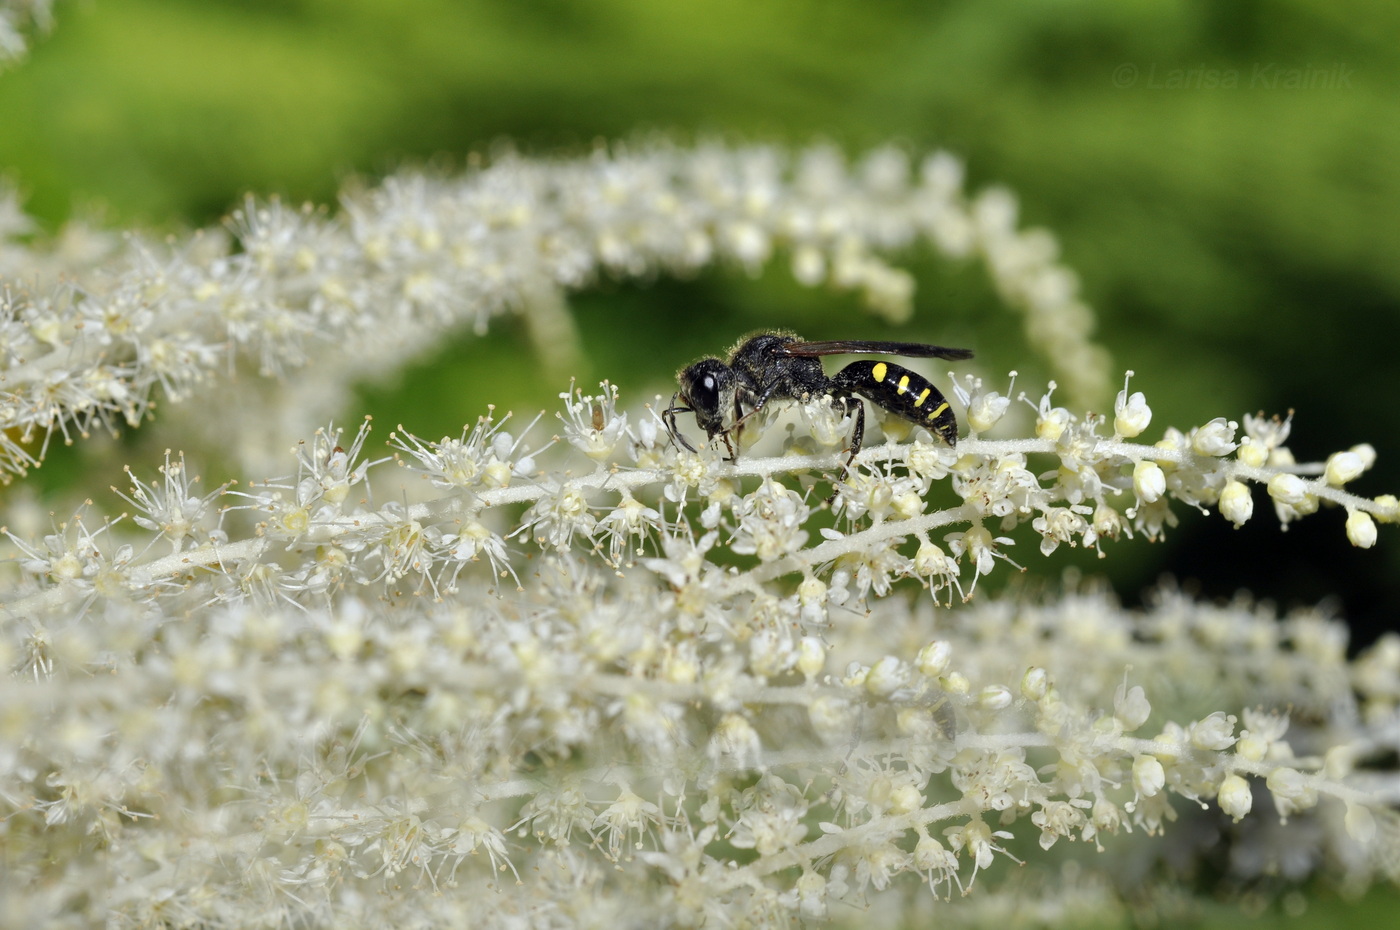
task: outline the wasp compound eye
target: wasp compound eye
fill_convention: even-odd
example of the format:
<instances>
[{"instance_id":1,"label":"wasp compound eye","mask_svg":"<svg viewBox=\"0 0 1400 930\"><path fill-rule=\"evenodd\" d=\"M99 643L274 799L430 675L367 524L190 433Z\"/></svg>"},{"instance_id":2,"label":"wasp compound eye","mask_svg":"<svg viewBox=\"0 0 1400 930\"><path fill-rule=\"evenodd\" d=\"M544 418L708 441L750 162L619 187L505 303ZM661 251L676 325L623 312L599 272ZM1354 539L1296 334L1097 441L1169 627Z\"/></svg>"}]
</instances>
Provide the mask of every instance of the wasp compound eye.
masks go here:
<instances>
[{"instance_id":1,"label":"wasp compound eye","mask_svg":"<svg viewBox=\"0 0 1400 930\"><path fill-rule=\"evenodd\" d=\"M697 424L711 436L728 428L725 422L726 409L732 405L735 386L734 372L720 360L711 358L696 363L683 370L678 377L681 393L695 413Z\"/></svg>"}]
</instances>

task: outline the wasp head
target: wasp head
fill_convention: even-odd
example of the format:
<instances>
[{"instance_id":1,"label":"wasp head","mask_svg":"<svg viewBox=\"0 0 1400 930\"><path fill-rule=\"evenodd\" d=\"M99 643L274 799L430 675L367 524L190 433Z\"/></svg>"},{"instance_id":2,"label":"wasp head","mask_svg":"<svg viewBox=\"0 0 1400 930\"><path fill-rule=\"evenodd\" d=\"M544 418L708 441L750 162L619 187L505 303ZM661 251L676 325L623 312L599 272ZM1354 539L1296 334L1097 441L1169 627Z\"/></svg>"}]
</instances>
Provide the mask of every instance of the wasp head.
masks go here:
<instances>
[{"instance_id":1,"label":"wasp head","mask_svg":"<svg viewBox=\"0 0 1400 930\"><path fill-rule=\"evenodd\" d=\"M697 424L711 438L732 426L725 418L734 412L738 385L734 370L717 358L706 358L682 370L677 376L681 398L694 412Z\"/></svg>"}]
</instances>

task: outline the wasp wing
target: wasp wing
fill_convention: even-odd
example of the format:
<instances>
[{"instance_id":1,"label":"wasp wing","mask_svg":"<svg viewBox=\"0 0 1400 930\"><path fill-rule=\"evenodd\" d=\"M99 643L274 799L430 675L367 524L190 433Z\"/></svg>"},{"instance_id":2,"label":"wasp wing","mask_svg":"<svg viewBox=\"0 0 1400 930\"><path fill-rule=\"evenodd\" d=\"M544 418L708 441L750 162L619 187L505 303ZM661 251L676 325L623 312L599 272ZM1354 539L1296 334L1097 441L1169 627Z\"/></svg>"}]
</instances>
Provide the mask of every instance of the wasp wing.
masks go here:
<instances>
[{"instance_id":1,"label":"wasp wing","mask_svg":"<svg viewBox=\"0 0 1400 930\"><path fill-rule=\"evenodd\" d=\"M960 360L974 357L971 349L952 348L916 343L850 340L792 342L781 346L781 353L788 356L811 357L840 354L876 354L924 358L938 358L952 360Z\"/></svg>"}]
</instances>

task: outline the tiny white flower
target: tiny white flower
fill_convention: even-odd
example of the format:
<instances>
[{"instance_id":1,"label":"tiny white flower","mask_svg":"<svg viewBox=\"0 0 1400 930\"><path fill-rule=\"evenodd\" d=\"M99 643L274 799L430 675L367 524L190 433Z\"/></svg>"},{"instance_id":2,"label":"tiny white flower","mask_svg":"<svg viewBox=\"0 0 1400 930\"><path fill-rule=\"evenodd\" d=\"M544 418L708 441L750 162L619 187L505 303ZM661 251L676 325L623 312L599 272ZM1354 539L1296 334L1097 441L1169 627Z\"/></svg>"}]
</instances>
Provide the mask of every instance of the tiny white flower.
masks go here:
<instances>
[{"instance_id":1,"label":"tiny white flower","mask_svg":"<svg viewBox=\"0 0 1400 930\"><path fill-rule=\"evenodd\" d=\"M1217 751L1230 748L1235 742L1234 729L1237 718L1218 711L1193 724L1189 729L1189 737L1193 745L1200 749Z\"/></svg>"},{"instance_id":2,"label":"tiny white flower","mask_svg":"<svg viewBox=\"0 0 1400 930\"><path fill-rule=\"evenodd\" d=\"M1193 432L1192 447L1199 454L1217 457L1227 455L1237 448L1234 438L1238 424L1234 421L1229 421L1224 418L1216 418Z\"/></svg>"}]
</instances>

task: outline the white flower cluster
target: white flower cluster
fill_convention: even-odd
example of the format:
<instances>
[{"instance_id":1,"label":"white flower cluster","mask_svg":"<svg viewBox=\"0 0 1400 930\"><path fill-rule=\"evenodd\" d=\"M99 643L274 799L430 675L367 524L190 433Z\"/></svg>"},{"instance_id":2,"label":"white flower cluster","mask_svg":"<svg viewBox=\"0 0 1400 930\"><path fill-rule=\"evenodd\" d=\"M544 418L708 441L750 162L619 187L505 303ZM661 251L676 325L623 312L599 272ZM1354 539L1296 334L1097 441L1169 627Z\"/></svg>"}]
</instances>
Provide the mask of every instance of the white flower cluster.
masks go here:
<instances>
[{"instance_id":1,"label":"white flower cluster","mask_svg":"<svg viewBox=\"0 0 1400 930\"><path fill-rule=\"evenodd\" d=\"M1399 515L1395 499L1366 500L1341 488L1375 457L1364 445L1310 467L1287 456L1287 422L1219 419L1142 444L1152 413L1141 393L1119 395L1112 427L1040 398L1032 437L983 439L1012 401L969 377L956 390L975 432L952 449L924 439L869 447L841 474L843 425L795 431L786 454L724 463L713 444L697 454L676 450L653 410L623 410L615 387L564 394L556 442L489 414L455 440L393 436L394 460L419 488L371 491L370 476L395 470L366 456L367 425L350 441L327 429L300 448L292 478L202 491L184 459L168 456L156 479L132 478L129 520L81 515L32 540L11 531L19 562L0 609L0 839L7 865L0 886L14 922L176 925L787 926L889 906L906 916L961 892L986 901L1013 860L1059 877L1063 850L1075 842L1171 861L1192 853L1179 817L1240 821L1232 857L1239 873L1391 880L1400 849L1396 773L1360 765L1400 748L1400 639L1348 661L1344 625L1308 611L1281 619L1247 605L1203 606L1171 595L1146 613L1125 612L1100 593L1071 593L1044 605L969 597L1028 524L1043 552L1165 530L1173 500L1245 521L1253 500L1231 489L1263 484L1285 522L1332 504L1349 511L1347 531L1359 546ZM819 398L803 414L818 427L833 407ZM1126 855L1095 859L1106 882ZM839 475L829 507L821 471Z\"/></svg>"},{"instance_id":2,"label":"white flower cluster","mask_svg":"<svg viewBox=\"0 0 1400 930\"><path fill-rule=\"evenodd\" d=\"M884 258L924 244L948 259L981 258L1008 305L1025 313L1028 336L1080 403L1096 402L1107 393L1107 356L1088 338L1093 321L1047 232L1017 230L1014 197L999 189L968 198L959 161L943 152L915 164L898 148L877 149L851 165L831 146L795 152L763 146L678 148L660 144L565 162L508 157L459 179L400 173L374 188L346 192L342 214L249 201L221 231L207 231L172 244L133 239L114 255L108 241L77 231L44 249L16 239L28 229L11 193L0 197L0 277L0 343L6 390L0 398L0 473L21 473L42 457L49 436L73 437L145 419L157 385L174 402L232 370L276 376L219 419L191 413L180 429L218 432L210 447L235 451L254 474L275 467L282 450L267 439L304 434L346 406L350 385L392 370L425 351L450 327L484 328L494 315L524 312L547 356L567 358L575 337L558 295L605 277L644 279L726 263L756 272L784 254L798 282L856 291L875 312L902 319L912 310L913 277Z\"/></svg>"}]
</instances>

